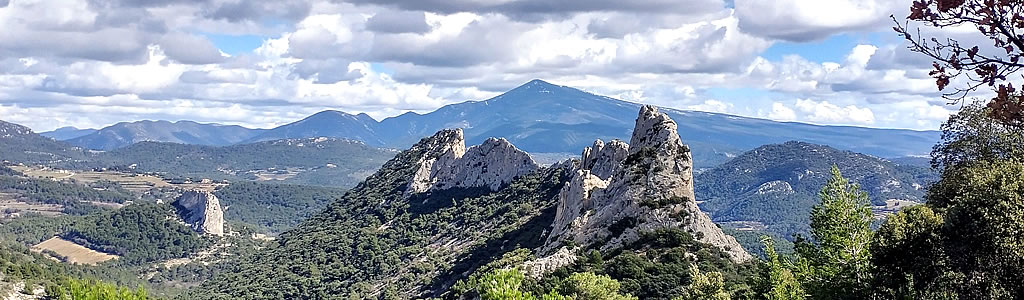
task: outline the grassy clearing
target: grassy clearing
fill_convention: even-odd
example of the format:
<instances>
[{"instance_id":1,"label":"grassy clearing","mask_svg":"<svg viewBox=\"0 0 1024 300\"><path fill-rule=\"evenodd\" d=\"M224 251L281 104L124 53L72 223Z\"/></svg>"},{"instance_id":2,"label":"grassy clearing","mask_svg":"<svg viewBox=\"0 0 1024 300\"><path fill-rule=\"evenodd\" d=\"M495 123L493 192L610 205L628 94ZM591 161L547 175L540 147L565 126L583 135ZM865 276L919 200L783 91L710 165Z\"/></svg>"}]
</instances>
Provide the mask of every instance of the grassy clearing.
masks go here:
<instances>
[{"instance_id":1,"label":"grassy clearing","mask_svg":"<svg viewBox=\"0 0 1024 300\"><path fill-rule=\"evenodd\" d=\"M51 252L59 256L57 258L73 264L78 264L95 265L110 260L119 258L118 256L96 251L58 237L54 237L32 247L33 251L44 253Z\"/></svg>"}]
</instances>

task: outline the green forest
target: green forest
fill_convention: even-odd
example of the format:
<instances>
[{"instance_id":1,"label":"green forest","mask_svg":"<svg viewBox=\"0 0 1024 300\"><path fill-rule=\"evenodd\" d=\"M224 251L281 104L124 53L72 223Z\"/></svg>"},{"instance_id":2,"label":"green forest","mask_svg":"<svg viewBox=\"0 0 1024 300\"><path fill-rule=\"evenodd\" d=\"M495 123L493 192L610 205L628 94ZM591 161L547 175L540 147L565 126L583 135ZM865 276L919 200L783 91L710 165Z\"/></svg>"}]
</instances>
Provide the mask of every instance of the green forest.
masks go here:
<instances>
[{"instance_id":1,"label":"green forest","mask_svg":"<svg viewBox=\"0 0 1024 300\"><path fill-rule=\"evenodd\" d=\"M225 207L225 219L253 225L260 231L276 234L294 227L314 214L324 209L330 202L342 197L346 191L342 189L323 187L280 184L272 184L242 181L233 183L217 190L215 194L220 200L221 205Z\"/></svg>"},{"instance_id":2,"label":"green forest","mask_svg":"<svg viewBox=\"0 0 1024 300\"><path fill-rule=\"evenodd\" d=\"M174 208L167 204L139 203L126 206L117 210L90 215L78 221L65 232L61 233L61 237L98 251L122 256L118 261L127 264L137 264L184 257L208 246L213 242L200 235L189 227L179 222L174 216Z\"/></svg>"},{"instance_id":3,"label":"green forest","mask_svg":"<svg viewBox=\"0 0 1024 300\"><path fill-rule=\"evenodd\" d=\"M990 109L977 105L966 107L945 125L943 139L935 148L932 163L942 171L941 179L928 190L926 204L906 208L886 220L877 230L873 230L869 194L843 176L839 168L833 166L831 176L819 191L817 201L809 213L809 235L797 237L793 255L780 255L772 239L764 236L764 257L751 265L731 265L701 247L678 252L658 250L659 246L694 245L686 233L657 233L640 241L643 251L627 248L606 257L593 251L572 268L562 269L537 280L523 275L512 255L495 267L483 267L452 290L460 298L479 296L483 299L854 299L1021 299L1024 295L1024 204L1024 143L1024 129L999 123L989 118ZM694 260L680 255L695 251L699 256Z\"/></svg>"}]
</instances>

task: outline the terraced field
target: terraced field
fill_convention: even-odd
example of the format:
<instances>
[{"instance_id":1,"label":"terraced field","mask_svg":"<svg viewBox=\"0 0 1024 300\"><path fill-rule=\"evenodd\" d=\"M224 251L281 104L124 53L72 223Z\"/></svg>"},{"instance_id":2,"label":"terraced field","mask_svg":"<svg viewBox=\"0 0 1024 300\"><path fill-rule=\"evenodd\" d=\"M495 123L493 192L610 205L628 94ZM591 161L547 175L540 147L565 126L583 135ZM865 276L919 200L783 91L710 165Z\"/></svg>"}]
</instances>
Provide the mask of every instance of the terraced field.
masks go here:
<instances>
[{"instance_id":1,"label":"terraced field","mask_svg":"<svg viewBox=\"0 0 1024 300\"><path fill-rule=\"evenodd\" d=\"M29 214L39 214L47 216L54 216L62 214L64 206L53 204L34 204L21 201L21 195L14 193L0 193L0 219L20 217Z\"/></svg>"}]
</instances>

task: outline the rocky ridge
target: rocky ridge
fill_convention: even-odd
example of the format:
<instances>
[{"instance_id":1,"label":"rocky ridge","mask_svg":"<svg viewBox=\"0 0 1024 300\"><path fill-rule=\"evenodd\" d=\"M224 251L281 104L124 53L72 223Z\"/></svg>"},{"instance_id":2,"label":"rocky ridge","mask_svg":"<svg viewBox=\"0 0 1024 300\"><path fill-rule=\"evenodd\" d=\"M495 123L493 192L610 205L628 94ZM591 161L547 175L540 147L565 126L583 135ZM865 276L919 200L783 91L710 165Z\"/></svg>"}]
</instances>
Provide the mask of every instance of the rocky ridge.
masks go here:
<instances>
[{"instance_id":1,"label":"rocky ridge","mask_svg":"<svg viewBox=\"0 0 1024 300\"><path fill-rule=\"evenodd\" d=\"M552 230L541 253L551 253L568 242L585 247L601 243L600 250L615 249L637 240L640 232L651 231L661 228L681 228L691 233L697 240L721 248L735 261L748 261L751 257L734 238L725 234L699 208L695 202L690 148L681 142L675 122L652 106L644 106L640 112L629 144L616 140L606 144L599 140L583 151L581 162L573 171L574 175L559 193L557 211Z\"/></svg>"},{"instance_id":2,"label":"rocky ridge","mask_svg":"<svg viewBox=\"0 0 1024 300\"><path fill-rule=\"evenodd\" d=\"M184 193L172 204L180 209L183 220L199 232L219 236L224 235L224 225L223 210L217 197L213 194L207 191L197 190L192 190Z\"/></svg>"},{"instance_id":3,"label":"rocky ridge","mask_svg":"<svg viewBox=\"0 0 1024 300\"><path fill-rule=\"evenodd\" d=\"M517 148L505 139L489 138L483 144L466 148L462 129L447 129L439 132L424 142L428 144L420 145L427 151L416 164L417 168L405 194L416 194L431 191L458 188L488 187L491 191L496 191L516 178L536 171L540 167L527 153Z\"/></svg>"}]
</instances>

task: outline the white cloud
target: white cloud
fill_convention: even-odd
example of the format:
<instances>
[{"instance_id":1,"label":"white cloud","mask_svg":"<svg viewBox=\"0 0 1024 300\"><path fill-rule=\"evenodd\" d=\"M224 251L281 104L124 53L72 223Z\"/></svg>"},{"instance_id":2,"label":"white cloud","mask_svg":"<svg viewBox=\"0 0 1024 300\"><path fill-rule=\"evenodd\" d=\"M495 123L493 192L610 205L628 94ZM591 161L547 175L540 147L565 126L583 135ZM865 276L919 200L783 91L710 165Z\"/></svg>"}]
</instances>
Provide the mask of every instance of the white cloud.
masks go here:
<instances>
[{"instance_id":1,"label":"white cloud","mask_svg":"<svg viewBox=\"0 0 1024 300\"><path fill-rule=\"evenodd\" d=\"M720 101L711 99L713 100L707 100L700 104L687 106L686 109L691 110L710 112L723 113L732 113L735 104Z\"/></svg>"},{"instance_id":2,"label":"white cloud","mask_svg":"<svg viewBox=\"0 0 1024 300\"><path fill-rule=\"evenodd\" d=\"M780 121L792 121L797 119L795 111L784 104L779 102L773 102L772 104L771 111L766 115L770 119Z\"/></svg>"},{"instance_id":3,"label":"white cloud","mask_svg":"<svg viewBox=\"0 0 1024 300\"><path fill-rule=\"evenodd\" d=\"M808 120L815 122L822 122L836 124L853 124L870 125L875 123L875 116L871 109L867 108L861 108L854 105L850 105L843 107L838 106L827 101L822 101L818 102L810 99L797 99L795 105L798 110L805 115Z\"/></svg>"},{"instance_id":4,"label":"white cloud","mask_svg":"<svg viewBox=\"0 0 1024 300\"><path fill-rule=\"evenodd\" d=\"M759 56L777 39L808 40L853 30L872 30L880 17L870 14L894 7L903 10L910 4L874 1L838 2L736 0L736 10L717 0L673 1L506 1L506 5L463 2L384 0L346 2L315 0L281 3L246 1L158 1L18 0L0 10L0 117L44 130L66 125L89 127L140 119L185 119L265 127L297 119L322 109L337 109L381 118L409 111L427 112L449 103L484 99L532 79L538 78L632 101L675 107L796 121L932 129L951 111L936 101L934 83L920 64L899 45L858 45L840 62L814 62L794 54L773 61ZM256 51L227 55L215 47L213 35L255 34L264 42ZM438 7L419 7L432 2Z\"/></svg>"},{"instance_id":5,"label":"white cloud","mask_svg":"<svg viewBox=\"0 0 1024 300\"><path fill-rule=\"evenodd\" d=\"M888 15L902 15L908 12L911 2L907 0L833 0L826 1L814 0L735 0L735 5L741 28L746 31L770 38L799 42L823 39L831 35L844 32L876 29L889 22Z\"/></svg>"}]
</instances>

